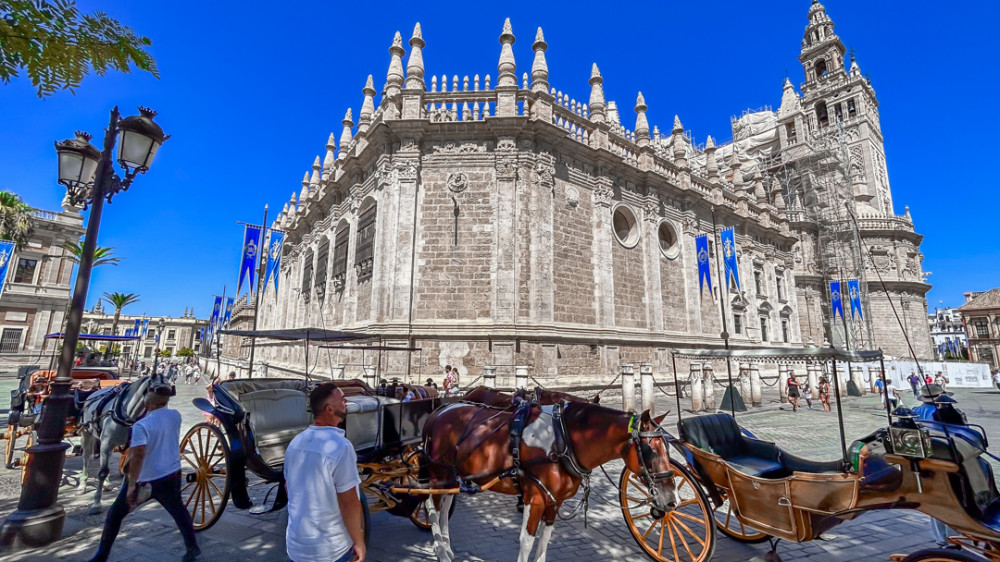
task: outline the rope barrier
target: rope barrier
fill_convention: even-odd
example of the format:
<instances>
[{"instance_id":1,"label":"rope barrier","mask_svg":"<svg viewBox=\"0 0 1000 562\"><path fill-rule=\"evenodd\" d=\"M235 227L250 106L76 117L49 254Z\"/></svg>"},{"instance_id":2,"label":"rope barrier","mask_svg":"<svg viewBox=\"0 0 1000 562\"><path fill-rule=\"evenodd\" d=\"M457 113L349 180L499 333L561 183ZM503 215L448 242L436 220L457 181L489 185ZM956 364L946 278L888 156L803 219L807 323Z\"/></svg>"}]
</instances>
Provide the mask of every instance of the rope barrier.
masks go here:
<instances>
[{"instance_id":1,"label":"rope barrier","mask_svg":"<svg viewBox=\"0 0 1000 562\"><path fill-rule=\"evenodd\" d=\"M780 377L774 377L774 383L772 384L768 384L765 377L760 377L761 382L766 386L776 386L780 381Z\"/></svg>"},{"instance_id":2,"label":"rope barrier","mask_svg":"<svg viewBox=\"0 0 1000 562\"><path fill-rule=\"evenodd\" d=\"M613 387L615 383L621 376L621 372L619 372L619 374L605 387L599 391L597 392L596 396L599 396L604 392Z\"/></svg>"}]
</instances>

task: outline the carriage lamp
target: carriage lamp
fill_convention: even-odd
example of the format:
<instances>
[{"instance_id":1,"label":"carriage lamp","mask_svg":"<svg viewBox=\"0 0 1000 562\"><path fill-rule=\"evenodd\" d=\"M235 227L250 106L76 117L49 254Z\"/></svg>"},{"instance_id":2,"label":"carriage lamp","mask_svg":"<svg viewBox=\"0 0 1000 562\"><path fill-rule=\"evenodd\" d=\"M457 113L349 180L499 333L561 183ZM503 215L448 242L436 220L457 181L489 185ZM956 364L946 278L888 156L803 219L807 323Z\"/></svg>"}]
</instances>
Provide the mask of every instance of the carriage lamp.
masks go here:
<instances>
[{"instance_id":1,"label":"carriage lamp","mask_svg":"<svg viewBox=\"0 0 1000 562\"><path fill-rule=\"evenodd\" d=\"M51 393L44 403L41 419L37 426L37 443L27 450L27 477L22 488L17 510L8 516L0 528L0 551L46 545L60 538L65 518L65 510L57 502L68 445L64 440L65 424L74 402L71 392L72 374L75 351L80 334L104 203L110 203L113 196L128 189L137 174L146 172L160 146L168 137L153 120L155 113L147 108L139 107L140 115L122 119L116 106L111 112L102 151L90 144L91 135L78 132L75 138L55 143L58 159L58 182L67 188L67 197L73 205L91 209L69 312L67 316L57 375L51 385ZM114 169L113 155L125 173L120 177Z\"/></svg>"}]
</instances>

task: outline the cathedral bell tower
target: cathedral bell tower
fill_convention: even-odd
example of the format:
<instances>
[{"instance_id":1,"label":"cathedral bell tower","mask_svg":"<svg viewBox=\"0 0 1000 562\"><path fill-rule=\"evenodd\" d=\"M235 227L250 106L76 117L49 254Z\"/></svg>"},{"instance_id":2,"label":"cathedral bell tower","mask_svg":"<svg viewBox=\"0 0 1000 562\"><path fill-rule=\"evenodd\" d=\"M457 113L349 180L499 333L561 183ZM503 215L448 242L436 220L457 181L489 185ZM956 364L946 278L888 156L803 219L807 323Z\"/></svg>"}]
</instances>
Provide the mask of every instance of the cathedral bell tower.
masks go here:
<instances>
[{"instance_id":1,"label":"cathedral bell tower","mask_svg":"<svg viewBox=\"0 0 1000 562\"><path fill-rule=\"evenodd\" d=\"M834 24L826 13L823 5L814 0L808 13L809 23L806 27L799 59L804 69L807 87L819 81L823 81L837 73L845 73L843 62L846 50L841 40L834 32Z\"/></svg>"}]
</instances>

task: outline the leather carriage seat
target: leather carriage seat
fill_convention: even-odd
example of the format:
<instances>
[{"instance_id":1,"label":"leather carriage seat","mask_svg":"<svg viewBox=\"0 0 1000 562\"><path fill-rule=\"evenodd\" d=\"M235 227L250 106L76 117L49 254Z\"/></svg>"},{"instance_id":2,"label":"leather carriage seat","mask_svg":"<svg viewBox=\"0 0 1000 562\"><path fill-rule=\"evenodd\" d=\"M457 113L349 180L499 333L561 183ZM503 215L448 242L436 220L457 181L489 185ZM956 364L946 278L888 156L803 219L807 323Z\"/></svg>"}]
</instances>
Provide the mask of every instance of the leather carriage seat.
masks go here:
<instances>
[{"instance_id":1,"label":"leather carriage seat","mask_svg":"<svg viewBox=\"0 0 1000 562\"><path fill-rule=\"evenodd\" d=\"M679 434L683 440L699 448L722 457L726 462L742 473L763 478L781 478L790 476L793 471L816 473L831 472L842 472L843 467L841 461L820 462L807 460L787 453L772 443L745 436L733 417L728 414L720 413L682 419L678 424Z\"/></svg>"},{"instance_id":2,"label":"leather carriage seat","mask_svg":"<svg viewBox=\"0 0 1000 562\"><path fill-rule=\"evenodd\" d=\"M239 400L245 411L249 412L249 422L254 436L256 447L262 459L270 465L283 463L286 449L291 440L311 424L312 416L308 409L308 398L306 392L285 388L274 388L240 393Z\"/></svg>"}]
</instances>

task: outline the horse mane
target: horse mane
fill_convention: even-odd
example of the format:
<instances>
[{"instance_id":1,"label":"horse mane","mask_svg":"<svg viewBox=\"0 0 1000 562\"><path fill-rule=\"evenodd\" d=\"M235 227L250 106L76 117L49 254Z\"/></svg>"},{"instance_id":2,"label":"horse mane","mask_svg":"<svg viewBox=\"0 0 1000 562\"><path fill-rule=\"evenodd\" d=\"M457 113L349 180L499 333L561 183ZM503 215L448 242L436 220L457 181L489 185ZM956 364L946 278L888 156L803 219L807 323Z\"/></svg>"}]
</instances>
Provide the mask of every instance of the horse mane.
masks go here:
<instances>
[{"instance_id":1,"label":"horse mane","mask_svg":"<svg viewBox=\"0 0 1000 562\"><path fill-rule=\"evenodd\" d=\"M615 418L625 416L630 416L631 414L612 408L598 404L587 402L565 402L564 410L566 417L580 418L581 422L585 424L594 417L602 417Z\"/></svg>"}]
</instances>

